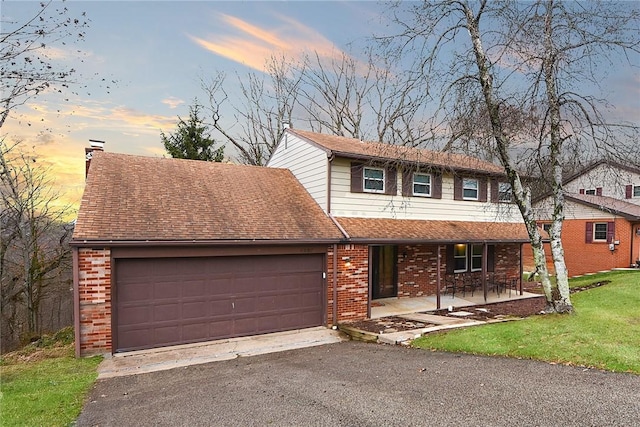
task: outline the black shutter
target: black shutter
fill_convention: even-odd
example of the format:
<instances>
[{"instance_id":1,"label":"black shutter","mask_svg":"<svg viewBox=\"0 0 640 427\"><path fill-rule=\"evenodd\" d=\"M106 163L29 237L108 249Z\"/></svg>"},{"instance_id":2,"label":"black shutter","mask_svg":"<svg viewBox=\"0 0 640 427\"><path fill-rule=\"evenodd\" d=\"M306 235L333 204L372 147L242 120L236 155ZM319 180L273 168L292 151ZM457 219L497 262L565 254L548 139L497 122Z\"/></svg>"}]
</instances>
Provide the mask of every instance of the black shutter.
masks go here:
<instances>
[{"instance_id":1,"label":"black shutter","mask_svg":"<svg viewBox=\"0 0 640 427\"><path fill-rule=\"evenodd\" d=\"M633 186L631 185L626 185L625 190L625 197L626 199L630 199L632 198Z\"/></svg>"},{"instance_id":2,"label":"black shutter","mask_svg":"<svg viewBox=\"0 0 640 427\"><path fill-rule=\"evenodd\" d=\"M613 243L615 239L615 222L608 222L607 225L607 242L609 243Z\"/></svg>"},{"instance_id":3,"label":"black shutter","mask_svg":"<svg viewBox=\"0 0 640 427\"><path fill-rule=\"evenodd\" d=\"M454 254L454 246L452 245L447 245L446 248L446 273L449 274L453 274L454 272L455 267Z\"/></svg>"},{"instance_id":4,"label":"black shutter","mask_svg":"<svg viewBox=\"0 0 640 427\"><path fill-rule=\"evenodd\" d=\"M597 187L596 190L596 195L598 196L602 196L602 187Z\"/></svg>"},{"instance_id":5,"label":"black shutter","mask_svg":"<svg viewBox=\"0 0 640 427\"><path fill-rule=\"evenodd\" d=\"M498 203L499 199L499 184L497 180L490 180L490 183L491 187L490 192L491 202L494 203Z\"/></svg>"},{"instance_id":6,"label":"black shutter","mask_svg":"<svg viewBox=\"0 0 640 427\"><path fill-rule=\"evenodd\" d=\"M432 186L431 197L435 199L441 199L442 197L442 175L439 173L433 173L432 176L432 181L433 179Z\"/></svg>"},{"instance_id":7,"label":"black shutter","mask_svg":"<svg viewBox=\"0 0 640 427\"><path fill-rule=\"evenodd\" d=\"M356 193L363 193L363 166L361 163L351 162L351 192Z\"/></svg>"},{"instance_id":8,"label":"black shutter","mask_svg":"<svg viewBox=\"0 0 640 427\"><path fill-rule=\"evenodd\" d=\"M408 169L409 168L405 168L402 172L402 195L405 196L412 196L413 192L413 171Z\"/></svg>"},{"instance_id":9,"label":"black shutter","mask_svg":"<svg viewBox=\"0 0 640 427\"><path fill-rule=\"evenodd\" d=\"M478 197L478 201L482 202L486 202L487 200L487 179L485 178L478 178L478 182L479 188L478 193L479 191Z\"/></svg>"},{"instance_id":10,"label":"black shutter","mask_svg":"<svg viewBox=\"0 0 640 427\"><path fill-rule=\"evenodd\" d=\"M586 222L585 233L585 242L588 243L592 243L593 239L593 222Z\"/></svg>"},{"instance_id":11,"label":"black shutter","mask_svg":"<svg viewBox=\"0 0 640 427\"><path fill-rule=\"evenodd\" d=\"M455 177L454 175L454 200L462 200L462 193L463 195L462 189L462 185L463 183L462 178L456 175Z\"/></svg>"},{"instance_id":12,"label":"black shutter","mask_svg":"<svg viewBox=\"0 0 640 427\"><path fill-rule=\"evenodd\" d=\"M397 195L397 172L395 168L385 168L385 194L390 195Z\"/></svg>"}]
</instances>

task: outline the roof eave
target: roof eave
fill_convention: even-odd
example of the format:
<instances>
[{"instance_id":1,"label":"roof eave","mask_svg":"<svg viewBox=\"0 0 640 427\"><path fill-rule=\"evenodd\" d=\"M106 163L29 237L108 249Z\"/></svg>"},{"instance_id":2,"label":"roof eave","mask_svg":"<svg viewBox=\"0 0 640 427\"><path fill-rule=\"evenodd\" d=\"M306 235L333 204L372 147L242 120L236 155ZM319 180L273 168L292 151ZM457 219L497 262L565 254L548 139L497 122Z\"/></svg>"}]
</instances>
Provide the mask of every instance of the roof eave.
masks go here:
<instances>
[{"instance_id":1,"label":"roof eave","mask_svg":"<svg viewBox=\"0 0 640 427\"><path fill-rule=\"evenodd\" d=\"M156 246L245 246L272 245L276 246L297 245L328 245L343 242L345 239L335 238L329 238L325 239L280 239L276 240L266 239L225 239L217 240L213 239L201 240L194 239L192 240L187 239L167 240L141 240L99 239L75 239L70 241L70 246L77 247L118 247L122 246L133 247Z\"/></svg>"}]
</instances>

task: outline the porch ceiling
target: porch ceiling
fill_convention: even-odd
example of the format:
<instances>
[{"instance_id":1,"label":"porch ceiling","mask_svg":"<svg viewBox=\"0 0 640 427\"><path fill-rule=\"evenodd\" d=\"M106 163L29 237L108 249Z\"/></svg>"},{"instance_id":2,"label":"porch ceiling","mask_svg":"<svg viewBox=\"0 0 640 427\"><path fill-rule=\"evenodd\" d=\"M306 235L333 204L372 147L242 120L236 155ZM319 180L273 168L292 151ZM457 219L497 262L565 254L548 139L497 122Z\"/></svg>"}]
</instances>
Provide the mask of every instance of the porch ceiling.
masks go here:
<instances>
[{"instance_id":1,"label":"porch ceiling","mask_svg":"<svg viewBox=\"0 0 640 427\"><path fill-rule=\"evenodd\" d=\"M407 220L371 218L336 217L336 219L349 235L352 241L401 242L429 243L480 242L494 242L523 243L529 241L525 225L521 223L506 223L484 222L418 220Z\"/></svg>"}]
</instances>

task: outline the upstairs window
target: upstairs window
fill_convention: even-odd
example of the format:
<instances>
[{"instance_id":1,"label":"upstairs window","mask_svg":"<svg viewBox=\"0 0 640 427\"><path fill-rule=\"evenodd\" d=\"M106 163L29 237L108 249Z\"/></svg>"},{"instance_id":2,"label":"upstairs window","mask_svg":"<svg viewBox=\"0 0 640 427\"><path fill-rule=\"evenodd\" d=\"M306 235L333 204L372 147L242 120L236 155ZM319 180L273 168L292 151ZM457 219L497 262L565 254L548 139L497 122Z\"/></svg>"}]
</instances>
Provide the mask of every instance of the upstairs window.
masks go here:
<instances>
[{"instance_id":1,"label":"upstairs window","mask_svg":"<svg viewBox=\"0 0 640 427\"><path fill-rule=\"evenodd\" d=\"M431 196L431 175L429 174L413 173L413 195L429 197Z\"/></svg>"},{"instance_id":2,"label":"upstairs window","mask_svg":"<svg viewBox=\"0 0 640 427\"><path fill-rule=\"evenodd\" d=\"M462 184L463 196L463 200L478 200L478 191L479 185L477 179L468 178L464 178Z\"/></svg>"},{"instance_id":3,"label":"upstairs window","mask_svg":"<svg viewBox=\"0 0 640 427\"><path fill-rule=\"evenodd\" d=\"M594 189L586 189L585 192L585 194L590 195L596 195L596 190Z\"/></svg>"},{"instance_id":4,"label":"upstairs window","mask_svg":"<svg viewBox=\"0 0 640 427\"><path fill-rule=\"evenodd\" d=\"M640 185L635 185L637 186L633 186L633 197L640 197Z\"/></svg>"},{"instance_id":5,"label":"upstairs window","mask_svg":"<svg viewBox=\"0 0 640 427\"><path fill-rule=\"evenodd\" d=\"M363 170L363 189L365 192L384 193L385 189L385 173L384 169L376 168L365 167Z\"/></svg>"},{"instance_id":6,"label":"upstairs window","mask_svg":"<svg viewBox=\"0 0 640 427\"><path fill-rule=\"evenodd\" d=\"M498 201L501 202L511 202L512 200L512 193L511 184L507 183L500 182L498 185Z\"/></svg>"}]
</instances>

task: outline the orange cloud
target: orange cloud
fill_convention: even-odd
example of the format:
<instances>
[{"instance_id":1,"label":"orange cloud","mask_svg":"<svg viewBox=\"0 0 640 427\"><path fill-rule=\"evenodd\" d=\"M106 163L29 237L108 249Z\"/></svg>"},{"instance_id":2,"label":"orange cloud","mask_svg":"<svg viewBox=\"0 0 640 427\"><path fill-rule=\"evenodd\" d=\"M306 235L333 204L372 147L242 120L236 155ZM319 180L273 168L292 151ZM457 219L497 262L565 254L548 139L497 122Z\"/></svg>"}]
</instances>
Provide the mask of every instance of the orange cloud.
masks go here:
<instances>
[{"instance_id":1,"label":"orange cloud","mask_svg":"<svg viewBox=\"0 0 640 427\"><path fill-rule=\"evenodd\" d=\"M215 34L205 38L188 35L194 42L205 49L215 54L242 64L259 71L265 71L266 62L276 53L283 54L290 57L299 57L308 52L316 52L322 57L337 57L343 53L329 40L313 29L287 16L277 15L275 20L281 23L280 28L270 29L262 28L233 16L220 14L221 22L237 32L236 36L222 36Z\"/></svg>"}]
</instances>

